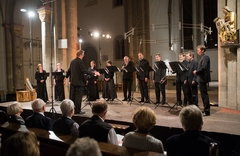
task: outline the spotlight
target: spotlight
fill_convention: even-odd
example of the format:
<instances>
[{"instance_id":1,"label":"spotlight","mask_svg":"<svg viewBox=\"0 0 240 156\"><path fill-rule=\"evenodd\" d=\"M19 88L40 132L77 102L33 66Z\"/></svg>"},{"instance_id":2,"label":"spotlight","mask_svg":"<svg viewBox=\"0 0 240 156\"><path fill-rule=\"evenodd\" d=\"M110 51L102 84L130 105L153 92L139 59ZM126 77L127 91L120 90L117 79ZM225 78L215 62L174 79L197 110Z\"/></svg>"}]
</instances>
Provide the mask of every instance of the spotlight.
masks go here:
<instances>
[{"instance_id":1,"label":"spotlight","mask_svg":"<svg viewBox=\"0 0 240 156\"><path fill-rule=\"evenodd\" d=\"M107 39L110 39L111 37L108 33L106 36Z\"/></svg>"},{"instance_id":2,"label":"spotlight","mask_svg":"<svg viewBox=\"0 0 240 156\"><path fill-rule=\"evenodd\" d=\"M83 42L82 38L79 38L79 43L82 43Z\"/></svg>"},{"instance_id":3,"label":"spotlight","mask_svg":"<svg viewBox=\"0 0 240 156\"><path fill-rule=\"evenodd\" d=\"M93 33L93 36L97 38L99 37L99 31L98 33L97 31Z\"/></svg>"},{"instance_id":4,"label":"spotlight","mask_svg":"<svg viewBox=\"0 0 240 156\"><path fill-rule=\"evenodd\" d=\"M103 37L107 36L103 33L102 36Z\"/></svg>"},{"instance_id":5,"label":"spotlight","mask_svg":"<svg viewBox=\"0 0 240 156\"><path fill-rule=\"evenodd\" d=\"M21 8L20 11L22 12L26 12L27 10L23 8Z\"/></svg>"}]
</instances>

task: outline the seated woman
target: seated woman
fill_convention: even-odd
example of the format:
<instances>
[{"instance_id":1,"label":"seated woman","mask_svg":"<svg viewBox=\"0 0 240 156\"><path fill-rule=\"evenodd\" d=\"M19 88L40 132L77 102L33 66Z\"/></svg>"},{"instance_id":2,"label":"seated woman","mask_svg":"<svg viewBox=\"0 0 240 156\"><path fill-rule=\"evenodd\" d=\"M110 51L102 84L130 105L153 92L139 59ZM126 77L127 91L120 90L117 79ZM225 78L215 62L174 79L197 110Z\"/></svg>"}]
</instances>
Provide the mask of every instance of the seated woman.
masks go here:
<instances>
[{"instance_id":1,"label":"seated woman","mask_svg":"<svg viewBox=\"0 0 240 156\"><path fill-rule=\"evenodd\" d=\"M104 100L106 97L108 102L109 100L113 101L116 97L117 98L116 90L115 87L113 78L114 76L114 72L108 71L105 74L104 82L103 91L103 96ZM107 66L111 66L112 64L113 63L109 60L106 61Z\"/></svg>"},{"instance_id":2,"label":"seated woman","mask_svg":"<svg viewBox=\"0 0 240 156\"><path fill-rule=\"evenodd\" d=\"M126 147L137 149L145 151L150 151L154 152L163 153L164 151L163 145L161 141L157 139L150 135L149 131L156 123L156 116L154 111L147 107L143 106L142 107L138 107L135 111L134 115L133 116L133 122L137 129L134 132L130 132L126 134L123 140L123 144L122 145Z\"/></svg>"},{"instance_id":3,"label":"seated woman","mask_svg":"<svg viewBox=\"0 0 240 156\"><path fill-rule=\"evenodd\" d=\"M7 111L7 112L9 116L9 121L10 123L14 123L22 125L25 125L25 121L24 120L21 116L22 111L23 113L22 105L20 103L16 102L13 103L9 105L8 104Z\"/></svg>"},{"instance_id":4,"label":"seated woman","mask_svg":"<svg viewBox=\"0 0 240 156\"><path fill-rule=\"evenodd\" d=\"M87 79L87 85L88 97L88 101L96 101L94 100L99 99L98 85L97 82L98 76L91 76L89 75ZM96 65L95 61L91 61L90 64L91 67L88 68L88 71L92 72L93 74L96 70Z\"/></svg>"},{"instance_id":5,"label":"seated woman","mask_svg":"<svg viewBox=\"0 0 240 156\"><path fill-rule=\"evenodd\" d=\"M209 155L211 144L212 143L218 143L218 147L219 147L219 143L212 139L206 136L205 136L200 132L202 128L203 122L203 118L201 110L196 106L194 105L190 105L185 107L180 111L179 115L180 119L184 132L181 134L174 135L167 139L166 144L167 151L167 155L172 156L177 156L181 155L188 156L205 156Z\"/></svg>"},{"instance_id":6,"label":"seated woman","mask_svg":"<svg viewBox=\"0 0 240 156\"><path fill-rule=\"evenodd\" d=\"M1 148L1 156L40 156L39 142L34 132L26 131L28 132L22 132L20 131L11 136L7 139L4 142Z\"/></svg>"}]
</instances>

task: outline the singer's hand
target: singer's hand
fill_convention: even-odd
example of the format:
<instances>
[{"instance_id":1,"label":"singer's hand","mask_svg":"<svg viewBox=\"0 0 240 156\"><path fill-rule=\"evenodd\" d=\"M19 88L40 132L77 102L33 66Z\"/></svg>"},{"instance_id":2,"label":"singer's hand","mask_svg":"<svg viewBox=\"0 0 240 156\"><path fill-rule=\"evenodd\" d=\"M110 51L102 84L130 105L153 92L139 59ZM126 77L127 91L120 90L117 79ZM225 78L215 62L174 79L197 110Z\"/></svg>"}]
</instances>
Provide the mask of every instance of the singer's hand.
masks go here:
<instances>
[{"instance_id":1,"label":"singer's hand","mask_svg":"<svg viewBox=\"0 0 240 156\"><path fill-rule=\"evenodd\" d=\"M193 73L194 74L196 75L196 70L194 70Z\"/></svg>"},{"instance_id":2,"label":"singer's hand","mask_svg":"<svg viewBox=\"0 0 240 156\"><path fill-rule=\"evenodd\" d=\"M96 71L94 71L94 74L98 76L100 76L100 73Z\"/></svg>"},{"instance_id":3,"label":"singer's hand","mask_svg":"<svg viewBox=\"0 0 240 156\"><path fill-rule=\"evenodd\" d=\"M148 82L148 78L145 78L145 82Z\"/></svg>"}]
</instances>

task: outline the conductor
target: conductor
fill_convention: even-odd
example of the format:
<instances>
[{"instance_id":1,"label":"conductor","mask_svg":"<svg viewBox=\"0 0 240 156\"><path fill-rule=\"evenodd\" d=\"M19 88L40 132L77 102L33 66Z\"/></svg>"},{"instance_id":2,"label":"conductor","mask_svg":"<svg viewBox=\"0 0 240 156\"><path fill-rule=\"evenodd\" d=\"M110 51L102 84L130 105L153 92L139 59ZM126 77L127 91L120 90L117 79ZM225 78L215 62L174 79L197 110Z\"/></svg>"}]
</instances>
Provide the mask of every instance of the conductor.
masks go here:
<instances>
[{"instance_id":1,"label":"conductor","mask_svg":"<svg viewBox=\"0 0 240 156\"><path fill-rule=\"evenodd\" d=\"M81 109L82 98L83 92L85 85L86 84L84 75L86 74L92 76L98 76L100 75L98 71L97 73L96 71L93 73L87 70L82 59L83 59L84 55L84 51L82 50L78 50L76 53L76 58L71 61L69 70L68 71L70 74L70 83L71 81L70 88L70 99L74 102L75 108L75 114L83 114L86 112L82 112Z\"/></svg>"}]
</instances>

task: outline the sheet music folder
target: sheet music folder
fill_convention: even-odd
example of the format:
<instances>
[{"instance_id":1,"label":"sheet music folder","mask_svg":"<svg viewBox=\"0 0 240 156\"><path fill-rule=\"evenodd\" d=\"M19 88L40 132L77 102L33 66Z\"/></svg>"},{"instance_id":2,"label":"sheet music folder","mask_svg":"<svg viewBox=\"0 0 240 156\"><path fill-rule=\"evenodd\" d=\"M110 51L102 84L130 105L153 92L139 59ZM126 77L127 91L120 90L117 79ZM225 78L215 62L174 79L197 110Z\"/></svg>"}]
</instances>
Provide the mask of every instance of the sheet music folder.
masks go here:
<instances>
[{"instance_id":1,"label":"sheet music folder","mask_svg":"<svg viewBox=\"0 0 240 156\"><path fill-rule=\"evenodd\" d=\"M155 62L156 66L160 69L166 69L167 68L166 64L162 61L157 61L159 62Z\"/></svg>"},{"instance_id":2,"label":"sheet music folder","mask_svg":"<svg viewBox=\"0 0 240 156\"><path fill-rule=\"evenodd\" d=\"M169 64L173 72L179 72L188 70L186 67L179 62L177 61L173 61L175 62L169 62Z\"/></svg>"},{"instance_id":3,"label":"sheet music folder","mask_svg":"<svg viewBox=\"0 0 240 156\"><path fill-rule=\"evenodd\" d=\"M63 72L52 72L52 76L63 76Z\"/></svg>"},{"instance_id":4,"label":"sheet music folder","mask_svg":"<svg viewBox=\"0 0 240 156\"><path fill-rule=\"evenodd\" d=\"M128 72L132 72L136 71L136 68L133 66L128 66L124 67L127 71Z\"/></svg>"},{"instance_id":5,"label":"sheet music folder","mask_svg":"<svg viewBox=\"0 0 240 156\"><path fill-rule=\"evenodd\" d=\"M115 66L106 66L106 67L109 71L110 72L115 72L120 70Z\"/></svg>"},{"instance_id":6,"label":"sheet music folder","mask_svg":"<svg viewBox=\"0 0 240 156\"><path fill-rule=\"evenodd\" d=\"M105 69L101 68L102 69L97 69L97 71L101 74L105 74L106 73Z\"/></svg>"},{"instance_id":7,"label":"sheet music folder","mask_svg":"<svg viewBox=\"0 0 240 156\"><path fill-rule=\"evenodd\" d=\"M145 66L139 67L143 69L143 71L150 71L148 72L153 71L154 71L151 66L147 65L143 65Z\"/></svg>"}]
</instances>

